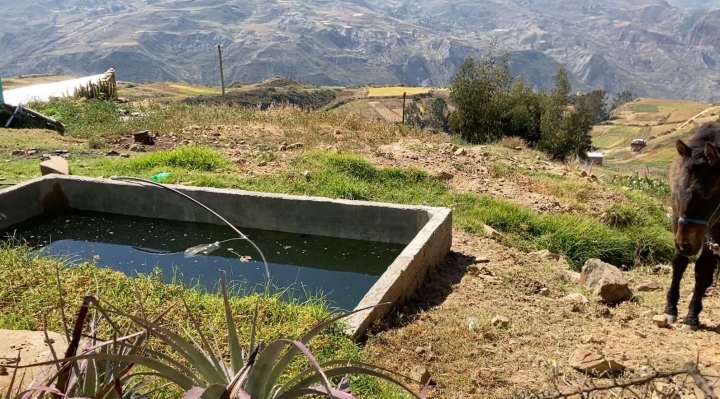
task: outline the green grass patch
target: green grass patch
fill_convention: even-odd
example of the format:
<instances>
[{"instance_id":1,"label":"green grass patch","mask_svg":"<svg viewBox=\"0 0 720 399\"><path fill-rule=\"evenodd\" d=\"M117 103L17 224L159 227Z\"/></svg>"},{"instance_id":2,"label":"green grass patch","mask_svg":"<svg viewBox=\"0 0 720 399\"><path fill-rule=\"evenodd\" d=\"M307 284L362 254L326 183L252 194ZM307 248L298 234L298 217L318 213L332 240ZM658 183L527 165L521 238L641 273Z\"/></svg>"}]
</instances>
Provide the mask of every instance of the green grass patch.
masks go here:
<instances>
[{"instance_id":1,"label":"green grass patch","mask_svg":"<svg viewBox=\"0 0 720 399\"><path fill-rule=\"evenodd\" d=\"M76 173L90 176L124 174L148 178L155 173L163 171L171 173L165 183L192 183L192 185L334 198L436 206L448 206L454 208L454 222L456 226L474 232L482 231L483 222L495 228L506 235L506 244L528 250L545 249L565 255L574 267L580 267L589 257L596 257L617 265L668 261L672 255L672 243L666 218L661 205L655 197L638 192L630 192L627 197L641 209L638 215L622 213L627 209L613 209L617 214L618 223L608 224L591 215L539 214L527 208L505 201L485 196L452 192L443 182L430 177L420 169L377 168L362 157L345 153L339 154L327 151L307 151L293 158L287 171L250 178L231 173L226 159L211 150L189 147L175 150L169 153L155 153L129 160L119 159L89 160L77 166ZM539 178L557 185L557 190L578 191L566 178ZM183 153L195 161L178 160ZM498 164L501 172L514 170Z\"/></svg>"},{"instance_id":2,"label":"green grass patch","mask_svg":"<svg viewBox=\"0 0 720 399\"><path fill-rule=\"evenodd\" d=\"M635 103L629 103L625 105L626 110L633 112L659 112L659 107L656 105L651 104Z\"/></svg>"},{"instance_id":3,"label":"green grass patch","mask_svg":"<svg viewBox=\"0 0 720 399\"><path fill-rule=\"evenodd\" d=\"M50 258L32 258L27 247L2 245L0 249L0 280L13 283L0 285L0 328L42 330L42 317L46 318L48 330L63 332L61 308L55 276L58 272L64 303L64 309L71 327L84 295L94 295L130 313L140 313L140 305L150 319L172 304L179 304L164 319L165 324L182 335L194 329L190 315L200 321L201 332L219 345L220 353L228 354L227 334L223 302L220 295L174 284L165 284L158 275L139 275L132 279L119 272L104 268L99 268L87 263L70 267ZM309 329L317 322L329 316L330 312L320 299L302 303L280 300L278 296L251 294L244 296L230 296L230 303L241 344L247 345L254 307L258 305L257 337L268 342L279 338L294 339ZM342 332L340 324L327 329L311 341L309 347L320 362L336 359L362 360L359 348ZM352 377L351 384L355 393L364 398L401 398L395 388L387 388L377 380L364 377ZM170 398L182 396L174 389L169 389L153 397ZM307 362L296 361L291 367L295 373L307 368ZM100 327L99 336L106 336L110 329ZM114 319L123 330L128 321ZM183 300L188 304L189 312L184 309ZM171 353L160 347L161 352Z\"/></svg>"}]
</instances>

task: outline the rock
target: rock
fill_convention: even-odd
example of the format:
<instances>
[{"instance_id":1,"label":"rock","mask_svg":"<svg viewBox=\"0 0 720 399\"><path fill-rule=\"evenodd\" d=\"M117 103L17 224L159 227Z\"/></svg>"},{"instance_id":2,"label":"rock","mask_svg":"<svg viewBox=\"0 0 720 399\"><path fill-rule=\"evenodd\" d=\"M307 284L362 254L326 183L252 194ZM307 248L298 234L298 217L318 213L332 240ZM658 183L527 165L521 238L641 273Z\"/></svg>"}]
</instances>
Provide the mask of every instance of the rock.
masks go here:
<instances>
[{"instance_id":1,"label":"rock","mask_svg":"<svg viewBox=\"0 0 720 399\"><path fill-rule=\"evenodd\" d=\"M494 274L489 269L484 266L471 265L466 268L468 274L469 274L476 277L481 276L493 276Z\"/></svg>"},{"instance_id":2,"label":"rock","mask_svg":"<svg viewBox=\"0 0 720 399\"><path fill-rule=\"evenodd\" d=\"M128 148L129 151L140 152L145 152L145 148L143 145L139 144L131 144Z\"/></svg>"},{"instance_id":3,"label":"rock","mask_svg":"<svg viewBox=\"0 0 720 399\"><path fill-rule=\"evenodd\" d=\"M664 315L655 315L653 318L653 323L659 328L664 328L668 326L669 325L667 317L663 314Z\"/></svg>"},{"instance_id":4,"label":"rock","mask_svg":"<svg viewBox=\"0 0 720 399\"><path fill-rule=\"evenodd\" d=\"M524 148L520 146L516 146L515 148L514 146L514 149L519 151L523 149Z\"/></svg>"},{"instance_id":5,"label":"rock","mask_svg":"<svg viewBox=\"0 0 720 399\"><path fill-rule=\"evenodd\" d=\"M474 261L475 264L485 264L490 262L491 261L487 258L483 257L477 257Z\"/></svg>"},{"instance_id":6,"label":"rock","mask_svg":"<svg viewBox=\"0 0 720 399\"><path fill-rule=\"evenodd\" d=\"M581 338L582 343L586 344L595 343L602 343L605 342L601 339L599 339L592 335L586 335Z\"/></svg>"},{"instance_id":7,"label":"rock","mask_svg":"<svg viewBox=\"0 0 720 399\"><path fill-rule=\"evenodd\" d=\"M63 157L52 156L47 160L40 162L40 171L43 176L50 174L54 174L69 175L69 167L67 162Z\"/></svg>"},{"instance_id":8,"label":"rock","mask_svg":"<svg viewBox=\"0 0 720 399\"><path fill-rule=\"evenodd\" d=\"M444 171L439 173L436 176L437 179L444 181L448 181L454 178L454 175Z\"/></svg>"},{"instance_id":9,"label":"rock","mask_svg":"<svg viewBox=\"0 0 720 399\"><path fill-rule=\"evenodd\" d=\"M410 377L413 381L418 382L422 385L426 384L430 381L431 377L429 372L426 367L422 366L415 366L410 373Z\"/></svg>"},{"instance_id":10,"label":"rock","mask_svg":"<svg viewBox=\"0 0 720 399\"><path fill-rule=\"evenodd\" d=\"M588 176L588 173L587 172L583 170L583 172L582 170L579 174L579 176L584 178Z\"/></svg>"},{"instance_id":11,"label":"rock","mask_svg":"<svg viewBox=\"0 0 720 399\"><path fill-rule=\"evenodd\" d=\"M483 226L483 230L486 236L490 237L491 238L498 238L502 237L502 234L490 226L484 224Z\"/></svg>"},{"instance_id":12,"label":"rock","mask_svg":"<svg viewBox=\"0 0 720 399\"><path fill-rule=\"evenodd\" d=\"M36 155L38 152L38 150L32 149L34 150L30 150L26 151L26 155Z\"/></svg>"},{"instance_id":13,"label":"rock","mask_svg":"<svg viewBox=\"0 0 720 399\"><path fill-rule=\"evenodd\" d=\"M266 161L262 161L258 163L257 166L262 167L266 166L267 164L267 162Z\"/></svg>"},{"instance_id":14,"label":"rock","mask_svg":"<svg viewBox=\"0 0 720 399\"><path fill-rule=\"evenodd\" d=\"M550 295L550 290L546 287L544 287L539 290L538 294L542 296L549 297Z\"/></svg>"},{"instance_id":15,"label":"rock","mask_svg":"<svg viewBox=\"0 0 720 399\"><path fill-rule=\"evenodd\" d=\"M297 143L290 144L286 146L287 149L291 149L302 148L304 144L299 142Z\"/></svg>"},{"instance_id":16,"label":"rock","mask_svg":"<svg viewBox=\"0 0 720 399\"><path fill-rule=\"evenodd\" d=\"M25 155L25 151L23 150L13 150L12 153L13 156L20 156Z\"/></svg>"},{"instance_id":17,"label":"rock","mask_svg":"<svg viewBox=\"0 0 720 399\"><path fill-rule=\"evenodd\" d=\"M454 151L454 154L459 156L464 155L466 154L466 150L463 148L458 148L458 149Z\"/></svg>"},{"instance_id":18,"label":"rock","mask_svg":"<svg viewBox=\"0 0 720 399\"><path fill-rule=\"evenodd\" d=\"M540 251L534 252L533 255L537 256L542 259L546 260L555 261L559 261L561 257L560 255L556 254L553 253L548 250L542 250Z\"/></svg>"},{"instance_id":19,"label":"rock","mask_svg":"<svg viewBox=\"0 0 720 399\"><path fill-rule=\"evenodd\" d=\"M628 300L632 298L632 293L628 286L628 282L618 268L614 266L597 259L589 259L584 265L582 269L580 283L593 290L598 299L603 302L616 304Z\"/></svg>"},{"instance_id":20,"label":"rock","mask_svg":"<svg viewBox=\"0 0 720 399\"><path fill-rule=\"evenodd\" d=\"M309 177L310 172L307 170L306 169L303 173L303 176L307 178Z\"/></svg>"},{"instance_id":21,"label":"rock","mask_svg":"<svg viewBox=\"0 0 720 399\"><path fill-rule=\"evenodd\" d=\"M121 155L117 152L118 151L112 150L107 153L106 152L106 156L117 156Z\"/></svg>"},{"instance_id":22,"label":"rock","mask_svg":"<svg viewBox=\"0 0 720 399\"><path fill-rule=\"evenodd\" d=\"M146 145L154 145L155 143L154 138L150 135L149 131L137 131L133 133L134 141Z\"/></svg>"},{"instance_id":23,"label":"rock","mask_svg":"<svg viewBox=\"0 0 720 399\"><path fill-rule=\"evenodd\" d=\"M579 293L572 293L562 298L563 301L569 302L573 302L581 304L585 304L589 303L589 300L583 295Z\"/></svg>"},{"instance_id":24,"label":"rock","mask_svg":"<svg viewBox=\"0 0 720 399\"><path fill-rule=\"evenodd\" d=\"M625 366L611 359L605 359L600 355L581 348L578 348L570 358L569 361L570 366L579 370L584 373L597 375L608 374L615 374L625 369Z\"/></svg>"},{"instance_id":25,"label":"rock","mask_svg":"<svg viewBox=\"0 0 720 399\"><path fill-rule=\"evenodd\" d=\"M576 284L580 284L581 276L581 274L577 272L570 270L565 270L564 272L564 276L567 280Z\"/></svg>"},{"instance_id":26,"label":"rock","mask_svg":"<svg viewBox=\"0 0 720 399\"><path fill-rule=\"evenodd\" d=\"M418 346L417 348L416 346L415 353L418 354L422 354L426 352L425 348Z\"/></svg>"},{"instance_id":27,"label":"rock","mask_svg":"<svg viewBox=\"0 0 720 399\"><path fill-rule=\"evenodd\" d=\"M635 288L637 291L642 292L650 292L659 290L661 288L659 284L656 282L640 282Z\"/></svg>"},{"instance_id":28,"label":"rock","mask_svg":"<svg viewBox=\"0 0 720 399\"><path fill-rule=\"evenodd\" d=\"M507 317L501 316L495 316L491 321L491 325L494 327L500 328L504 328L508 326L510 322L510 321Z\"/></svg>"},{"instance_id":29,"label":"rock","mask_svg":"<svg viewBox=\"0 0 720 399\"><path fill-rule=\"evenodd\" d=\"M124 153L120 154L119 156L122 158L130 158L130 154Z\"/></svg>"},{"instance_id":30,"label":"rock","mask_svg":"<svg viewBox=\"0 0 720 399\"><path fill-rule=\"evenodd\" d=\"M653 386L652 392L651 399L663 399L680 398L684 396L678 395L677 389L673 386L669 384L661 382L655 381L652 386ZM706 397L703 394L702 397Z\"/></svg>"}]
</instances>

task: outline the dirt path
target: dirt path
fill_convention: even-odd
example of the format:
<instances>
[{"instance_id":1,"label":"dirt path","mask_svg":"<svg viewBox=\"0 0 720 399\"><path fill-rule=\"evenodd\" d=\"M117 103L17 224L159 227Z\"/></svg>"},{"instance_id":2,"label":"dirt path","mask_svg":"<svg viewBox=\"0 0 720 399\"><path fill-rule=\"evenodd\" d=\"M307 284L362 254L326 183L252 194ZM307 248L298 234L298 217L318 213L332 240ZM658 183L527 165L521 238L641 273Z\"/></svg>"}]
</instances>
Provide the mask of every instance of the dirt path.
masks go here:
<instances>
[{"instance_id":1,"label":"dirt path","mask_svg":"<svg viewBox=\"0 0 720 399\"><path fill-rule=\"evenodd\" d=\"M678 130L683 128L696 119L702 116L710 111L720 109L720 106L714 106L706 109L694 116L678 126L675 128Z\"/></svg>"}]
</instances>

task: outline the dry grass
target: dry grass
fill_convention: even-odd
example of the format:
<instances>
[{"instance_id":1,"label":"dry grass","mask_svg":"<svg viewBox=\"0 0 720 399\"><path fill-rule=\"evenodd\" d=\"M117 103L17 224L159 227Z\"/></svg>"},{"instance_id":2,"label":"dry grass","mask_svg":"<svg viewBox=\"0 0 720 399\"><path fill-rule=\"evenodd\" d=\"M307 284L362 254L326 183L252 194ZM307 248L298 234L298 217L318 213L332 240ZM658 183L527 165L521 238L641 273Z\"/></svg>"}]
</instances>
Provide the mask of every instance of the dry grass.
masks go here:
<instances>
[{"instance_id":1,"label":"dry grass","mask_svg":"<svg viewBox=\"0 0 720 399\"><path fill-rule=\"evenodd\" d=\"M447 90L442 88L416 87L389 86L387 87L368 87L368 97L391 97L402 96L404 92L409 96L428 93L431 91L442 91Z\"/></svg>"}]
</instances>

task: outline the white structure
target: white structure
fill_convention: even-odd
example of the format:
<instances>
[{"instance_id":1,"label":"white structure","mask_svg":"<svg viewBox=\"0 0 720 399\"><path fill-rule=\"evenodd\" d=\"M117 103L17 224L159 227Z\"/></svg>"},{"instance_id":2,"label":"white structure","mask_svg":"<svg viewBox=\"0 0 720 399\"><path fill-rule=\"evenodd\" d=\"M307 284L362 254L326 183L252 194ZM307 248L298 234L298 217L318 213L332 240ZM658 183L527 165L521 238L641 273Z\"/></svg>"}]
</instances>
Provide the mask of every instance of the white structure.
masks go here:
<instances>
[{"instance_id":1,"label":"white structure","mask_svg":"<svg viewBox=\"0 0 720 399\"><path fill-rule=\"evenodd\" d=\"M7 90L3 91L4 103L15 106L21 103L25 104L31 101L47 101L52 97L68 97L73 95L75 88L86 85L89 81L95 83L101 80L106 74L100 74L91 76L51 83L28 86L15 89Z\"/></svg>"},{"instance_id":2,"label":"white structure","mask_svg":"<svg viewBox=\"0 0 720 399\"><path fill-rule=\"evenodd\" d=\"M588 152L587 155L589 163L595 165L602 166L603 158L603 154L600 152Z\"/></svg>"}]
</instances>

